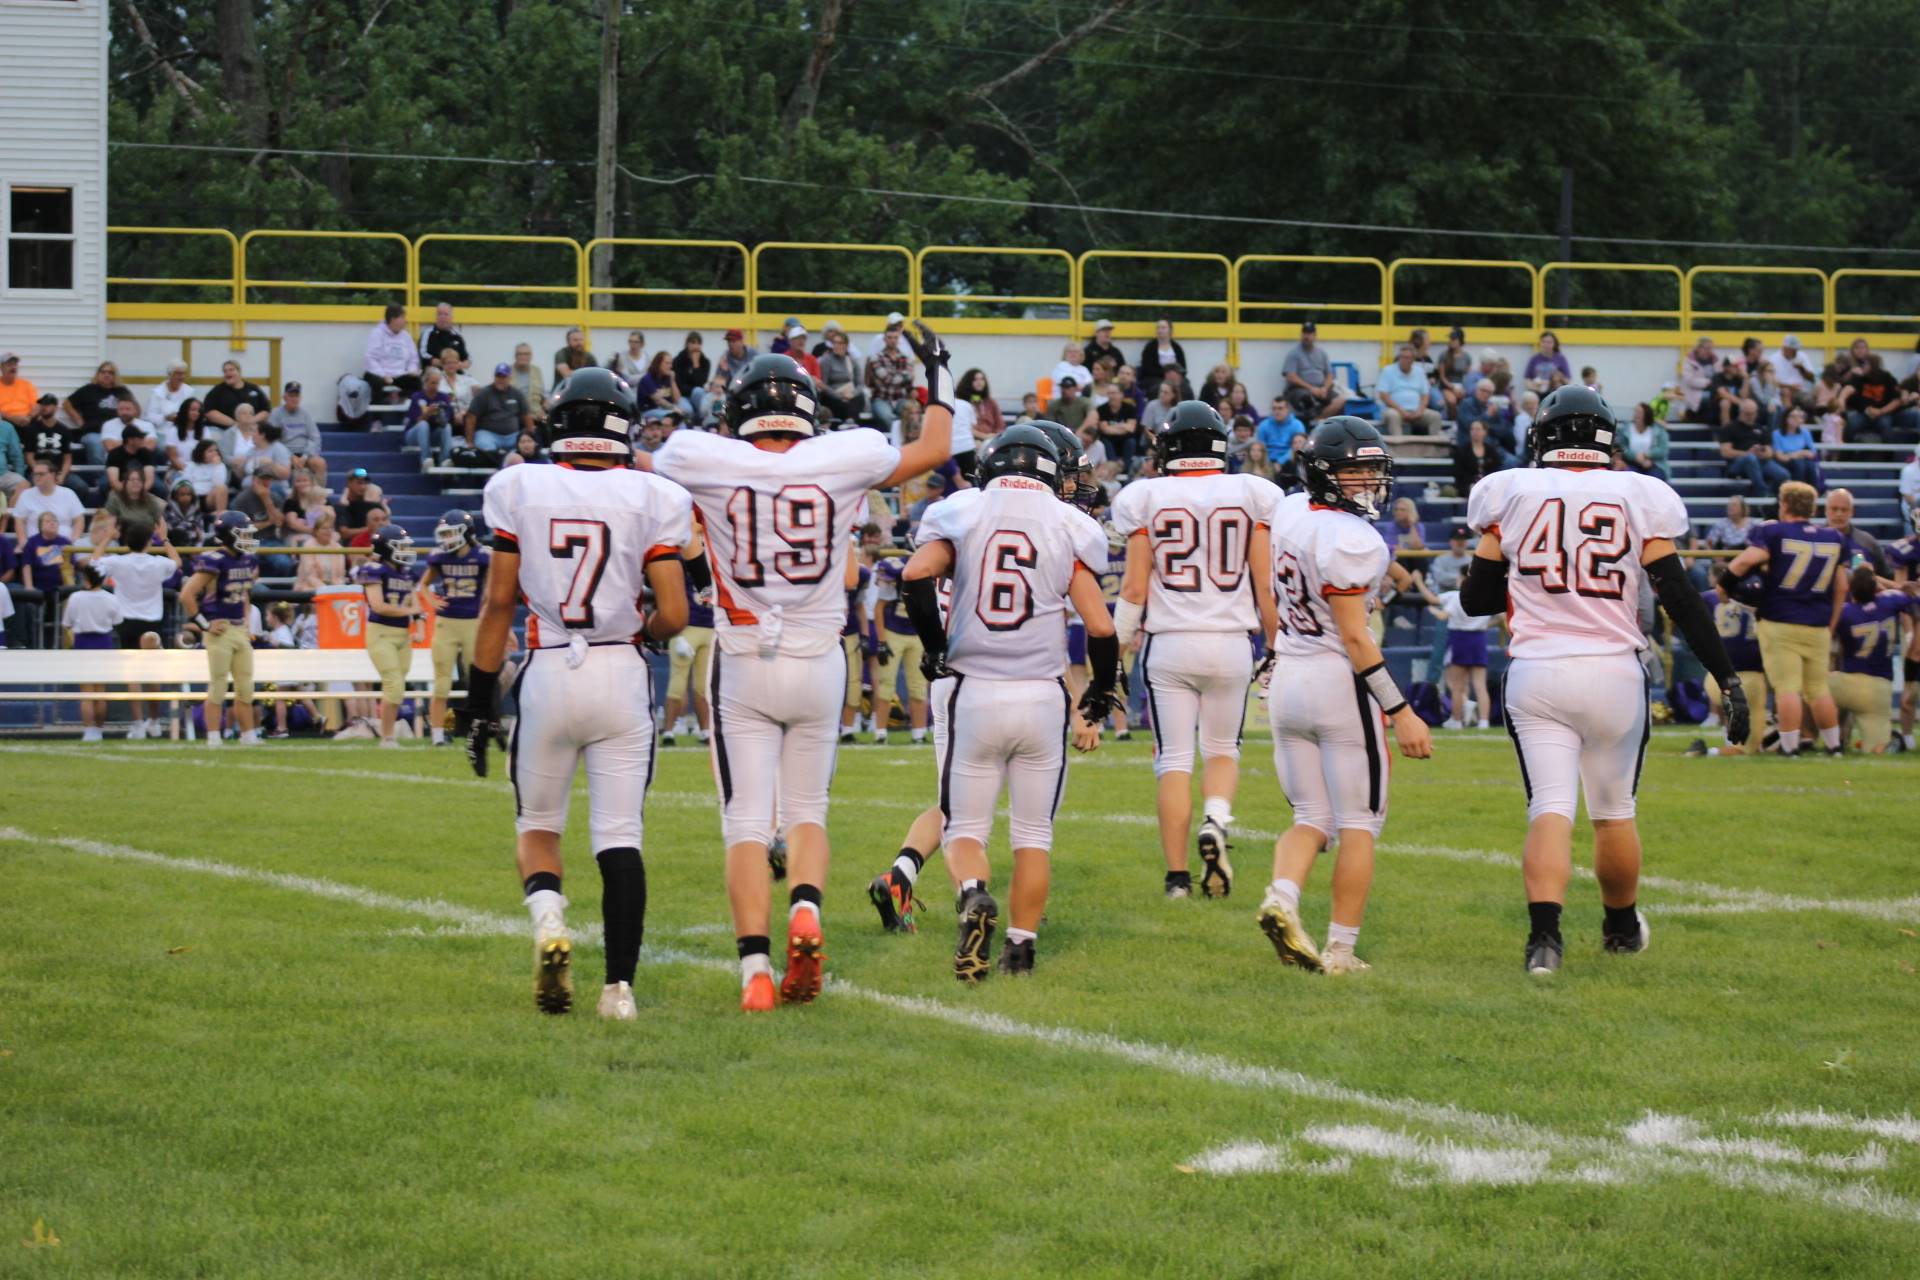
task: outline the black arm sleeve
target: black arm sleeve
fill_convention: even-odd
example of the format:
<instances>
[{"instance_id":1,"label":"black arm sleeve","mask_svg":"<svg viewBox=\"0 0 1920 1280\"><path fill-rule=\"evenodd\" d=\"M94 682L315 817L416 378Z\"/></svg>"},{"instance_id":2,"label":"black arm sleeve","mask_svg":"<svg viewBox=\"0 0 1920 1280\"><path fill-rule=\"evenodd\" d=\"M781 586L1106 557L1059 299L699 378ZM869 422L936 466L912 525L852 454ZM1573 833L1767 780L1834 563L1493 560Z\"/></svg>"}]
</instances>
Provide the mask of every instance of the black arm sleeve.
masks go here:
<instances>
[{"instance_id":1,"label":"black arm sleeve","mask_svg":"<svg viewBox=\"0 0 1920 1280\"><path fill-rule=\"evenodd\" d=\"M712 588L713 582L709 562L704 549L700 555L684 561L686 577L696 591L702 591Z\"/></svg>"},{"instance_id":2,"label":"black arm sleeve","mask_svg":"<svg viewBox=\"0 0 1920 1280\"><path fill-rule=\"evenodd\" d=\"M930 578L902 580L901 595L909 618L928 654L944 655L946 648L946 635L940 618L936 582Z\"/></svg>"},{"instance_id":3,"label":"black arm sleeve","mask_svg":"<svg viewBox=\"0 0 1920 1280\"><path fill-rule=\"evenodd\" d=\"M1505 560L1492 560L1474 556L1462 580L1459 599L1463 611L1470 616L1493 616L1506 611L1508 604L1507 584L1509 567Z\"/></svg>"},{"instance_id":4,"label":"black arm sleeve","mask_svg":"<svg viewBox=\"0 0 1920 1280\"><path fill-rule=\"evenodd\" d=\"M1119 643L1116 635L1109 634L1102 636L1088 635L1087 640L1088 662L1092 670L1090 687L1105 693L1114 689L1119 663Z\"/></svg>"},{"instance_id":5,"label":"black arm sleeve","mask_svg":"<svg viewBox=\"0 0 1920 1280\"><path fill-rule=\"evenodd\" d=\"M1688 578L1678 555L1670 554L1645 566L1662 606L1686 640L1691 650L1723 689L1728 688L1735 677L1735 671L1704 600Z\"/></svg>"}]
</instances>

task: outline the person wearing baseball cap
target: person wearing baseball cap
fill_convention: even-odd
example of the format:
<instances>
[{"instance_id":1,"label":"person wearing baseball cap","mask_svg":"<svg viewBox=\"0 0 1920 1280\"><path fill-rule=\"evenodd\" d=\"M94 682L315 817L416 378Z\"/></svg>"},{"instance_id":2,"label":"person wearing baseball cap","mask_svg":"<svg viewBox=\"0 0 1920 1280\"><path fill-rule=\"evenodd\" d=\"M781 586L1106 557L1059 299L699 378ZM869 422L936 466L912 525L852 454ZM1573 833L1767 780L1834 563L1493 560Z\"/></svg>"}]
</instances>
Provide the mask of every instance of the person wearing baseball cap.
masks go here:
<instances>
[{"instance_id":1,"label":"person wearing baseball cap","mask_svg":"<svg viewBox=\"0 0 1920 1280\"><path fill-rule=\"evenodd\" d=\"M1094 368L1102 358L1111 358L1116 370L1128 363L1113 340L1114 325L1111 320L1103 317L1096 320L1093 327L1093 336L1084 344L1083 363L1090 369Z\"/></svg>"},{"instance_id":2,"label":"person wearing baseball cap","mask_svg":"<svg viewBox=\"0 0 1920 1280\"><path fill-rule=\"evenodd\" d=\"M1284 392L1299 416L1309 425L1341 412L1348 396L1334 381L1329 355L1317 345L1317 324L1310 319L1301 324L1301 339L1283 360Z\"/></svg>"},{"instance_id":3,"label":"person wearing baseball cap","mask_svg":"<svg viewBox=\"0 0 1920 1280\"><path fill-rule=\"evenodd\" d=\"M317 487L324 488L328 474L326 461L322 455L322 437L312 413L303 407L303 390L300 381L288 381L283 386L281 403L267 415L267 424L281 429L281 442L292 456L292 467L308 469Z\"/></svg>"},{"instance_id":4,"label":"person wearing baseball cap","mask_svg":"<svg viewBox=\"0 0 1920 1280\"><path fill-rule=\"evenodd\" d=\"M807 338L808 332L803 325L795 321L785 329L785 338L788 344L784 353L804 368L817 384L821 382L822 375L818 360L808 348Z\"/></svg>"},{"instance_id":5,"label":"person wearing baseball cap","mask_svg":"<svg viewBox=\"0 0 1920 1280\"><path fill-rule=\"evenodd\" d=\"M885 347L889 334L893 335L896 347L904 349L904 334L905 318L903 314L897 311L888 313L883 330L873 336L869 341L866 350L866 356L869 361Z\"/></svg>"},{"instance_id":6,"label":"person wearing baseball cap","mask_svg":"<svg viewBox=\"0 0 1920 1280\"><path fill-rule=\"evenodd\" d=\"M460 423L466 447L492 452L510 450L521 434L533 432L532 408L525 394L513 383L511 365L497 363L490 383L476 390Z\"/></svg>"},{"instance_id":7,"label":"person wearing baseball cap","mask_svg":"<svg viewBox=\"0 0 1920 1280\"><path fill-rule=\"evenodd\" d=\"M1813 408L1813 391L1819 377L1804 356L1799 338L1791 333L1782 337L1779 348L1765 357L1770 363L1786 407Z\"/></svg>"},{"instance_id":8,"label":"person wearing baseball cap","mask_svg":"<svg viewBox=\"0 0 1920 1280\"><path fill-rule=\"evenodd\" d=\"M21 360L19 355L11 351L0 353L0 418L16 429L24 429L32 415L34 405L41 394L35 384L19 375Z\"/></svg>"}]
</instances>

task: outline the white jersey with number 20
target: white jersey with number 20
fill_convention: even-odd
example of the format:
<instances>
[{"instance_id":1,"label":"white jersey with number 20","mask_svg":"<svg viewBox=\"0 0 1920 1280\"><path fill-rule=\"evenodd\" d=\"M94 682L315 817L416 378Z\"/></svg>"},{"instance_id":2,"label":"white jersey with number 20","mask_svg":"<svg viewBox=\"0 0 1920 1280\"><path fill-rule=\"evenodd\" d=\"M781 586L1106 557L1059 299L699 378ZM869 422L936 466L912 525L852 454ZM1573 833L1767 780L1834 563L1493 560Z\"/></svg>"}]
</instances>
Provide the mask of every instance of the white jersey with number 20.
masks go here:
<instances>
[{"instance_id":1,"label":"white jersey with number 20","mask_svg":"<svg viewBox=\"0 0 1920 1280\"><path fill-rule=\"evenodd\" d=\"M516 542L520 561L518 582L530 609L529 648L555 647L577 634L592 644L632 641L640 637L645 563L661 556L678 555L691 538L691 503L685 490L650 475L627 469L587 470L557 465L518 465L498 471L486 484L483 500L484 520L493 533Z\"/></svg>"},{"instance_id":2,"label":"white jersey with number 20","mask_svg":"<svg viewBox=\"0 0 1920 1280\"><path fill-rule=\"evenodd\" d=\"M1469 496L1468 525L1476 534L1494 533L1508 562L1510 656L1525 658L1635 653L1649 644L1639 625L1643 550L1649 539L1684 539L1690 525L1683 501L1663 480L1633 472L1593 469L1538 468L1497 472L1475 484Z\"/></svg>"},{"instance_id":3,"label":"white jersey with number 20","mask_svg":"<svg viewBox=\"0 0 1920 1280\"><path fill-rule=\"evenodd\" d=\"M1275 508L1271 529L1278 621L1274 650L1280 658L1305 658L1328 654L1348 656L1327 599L1335 595L1362 595L1371 613L1377 591L1392 559L1385 540L1369 522L1346 511L1314 507L1304 492L1286 495Z\"/></svg>"},{"instance_id":4,"label":"white jersey with number 20","mask_svg":"<svg viewBox=\"0 0 1920 1280\"><path fill-rule=\"evenodd\" d=\"M1259 626L1248 567L1253 530L1271 525L1272 511L1283 495L1276 485L1260 476L1211 471L1180 473L1136 481L1123 487L1112 506L1112 527L1125 539L1139 532L1149 539L1153 558L1142 628L1152 634L1175 632L1250 632Z\"/></svg>"}]
</instances>

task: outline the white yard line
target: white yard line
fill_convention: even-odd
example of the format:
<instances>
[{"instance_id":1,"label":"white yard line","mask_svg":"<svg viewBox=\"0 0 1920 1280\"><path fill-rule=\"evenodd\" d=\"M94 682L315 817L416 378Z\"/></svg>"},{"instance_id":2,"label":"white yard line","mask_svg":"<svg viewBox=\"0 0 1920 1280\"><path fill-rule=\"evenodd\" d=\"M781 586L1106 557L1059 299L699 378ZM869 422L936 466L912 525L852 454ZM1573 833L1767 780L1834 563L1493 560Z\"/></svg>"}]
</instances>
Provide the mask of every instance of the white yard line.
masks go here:
<instances>
[{"instance_id":1,"label":"white yard line","mask_svg":"<svg viewBox=\"0 0 1920 1280\"><path fill-rule=\"evenodd\" d=\"M1380 1095L1286 1069L1243 1063L1217 1055L1069 1027L1030 1023L925 998L889 994L833 978L828 994L884 1006L891 1010L985 1035L1125 1063L1175 1076L1361 1110L1457 1134L1468 1142L1405 1134L1365 1125L1315 1125L1304 1131L1300 1140L1336 1152L1336 1158L1306 1172L1349 1173L1355 1158L1382 1159L1419 1170L1430 1181L1519 1186L1547 1180L1602 1184L1691 1175L1718 1183L1903 1222L1920 1223L1920 1203L1882 1193L1868 1181L1835 1181L1818 1174L1846 1175L1887 1166L1886 1155L1874 1144L1855 1158L1813 1155L1777 1142L1707 1135L1697 1121L1646 1115L1616 1138L1568 1135L1515 1119L1438 1103ZM354 906L434 921L462 932L524 938L530 926L517 917L484 912L439 899L403 897L330 880L72 837L44 835L0 825L0 841L35 845L172 872L243 881ZM1209 1172L1243 1173L1295 1167L1285 1149L1242 1143L1197 1157L1189 1164ZM1910 1115L1887 1121L1823 1113L1771 1117L1775 1124L1856 1131L1887 1123L1903 1134ZM653 963L684 964L731 975L735 966L728 961L655 947L643 953ZM582 929L582 943L598 941Z\"/></svg>"}]
</instances>

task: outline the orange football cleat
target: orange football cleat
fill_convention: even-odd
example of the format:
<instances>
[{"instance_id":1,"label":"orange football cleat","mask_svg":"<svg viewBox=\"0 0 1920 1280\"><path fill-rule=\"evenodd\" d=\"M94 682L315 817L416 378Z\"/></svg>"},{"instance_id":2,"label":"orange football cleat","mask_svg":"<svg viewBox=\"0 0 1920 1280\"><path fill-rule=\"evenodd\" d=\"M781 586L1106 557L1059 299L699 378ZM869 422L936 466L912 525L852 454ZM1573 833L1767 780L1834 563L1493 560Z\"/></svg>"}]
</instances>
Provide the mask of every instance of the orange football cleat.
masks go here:
<instances>
[{"instance_id":1,"label":"orange football cleat","mask_svg":"<svg viewBox=\"0 0 1920 1280\"><path fill-rule=\"evenodd\" d=\"M790 922L787 952L787 967L780 986L781 999L787 1003L807 1003L817 997L822 987L823 966L826 959L817 912L804 910L795 913Z\"/></svg>"},{"instance_id":2,"label":"orange football cleat","mask_svg":"<svg viewBox=\"0 0 1920 1280\"><path fill-rule=\"evenodd\" d=\"M760 973L752 976L742 991L741 1008L743 1012L770 1012L776 1007L776 993L770 974Z\"/></svg>"}]
</instances>

